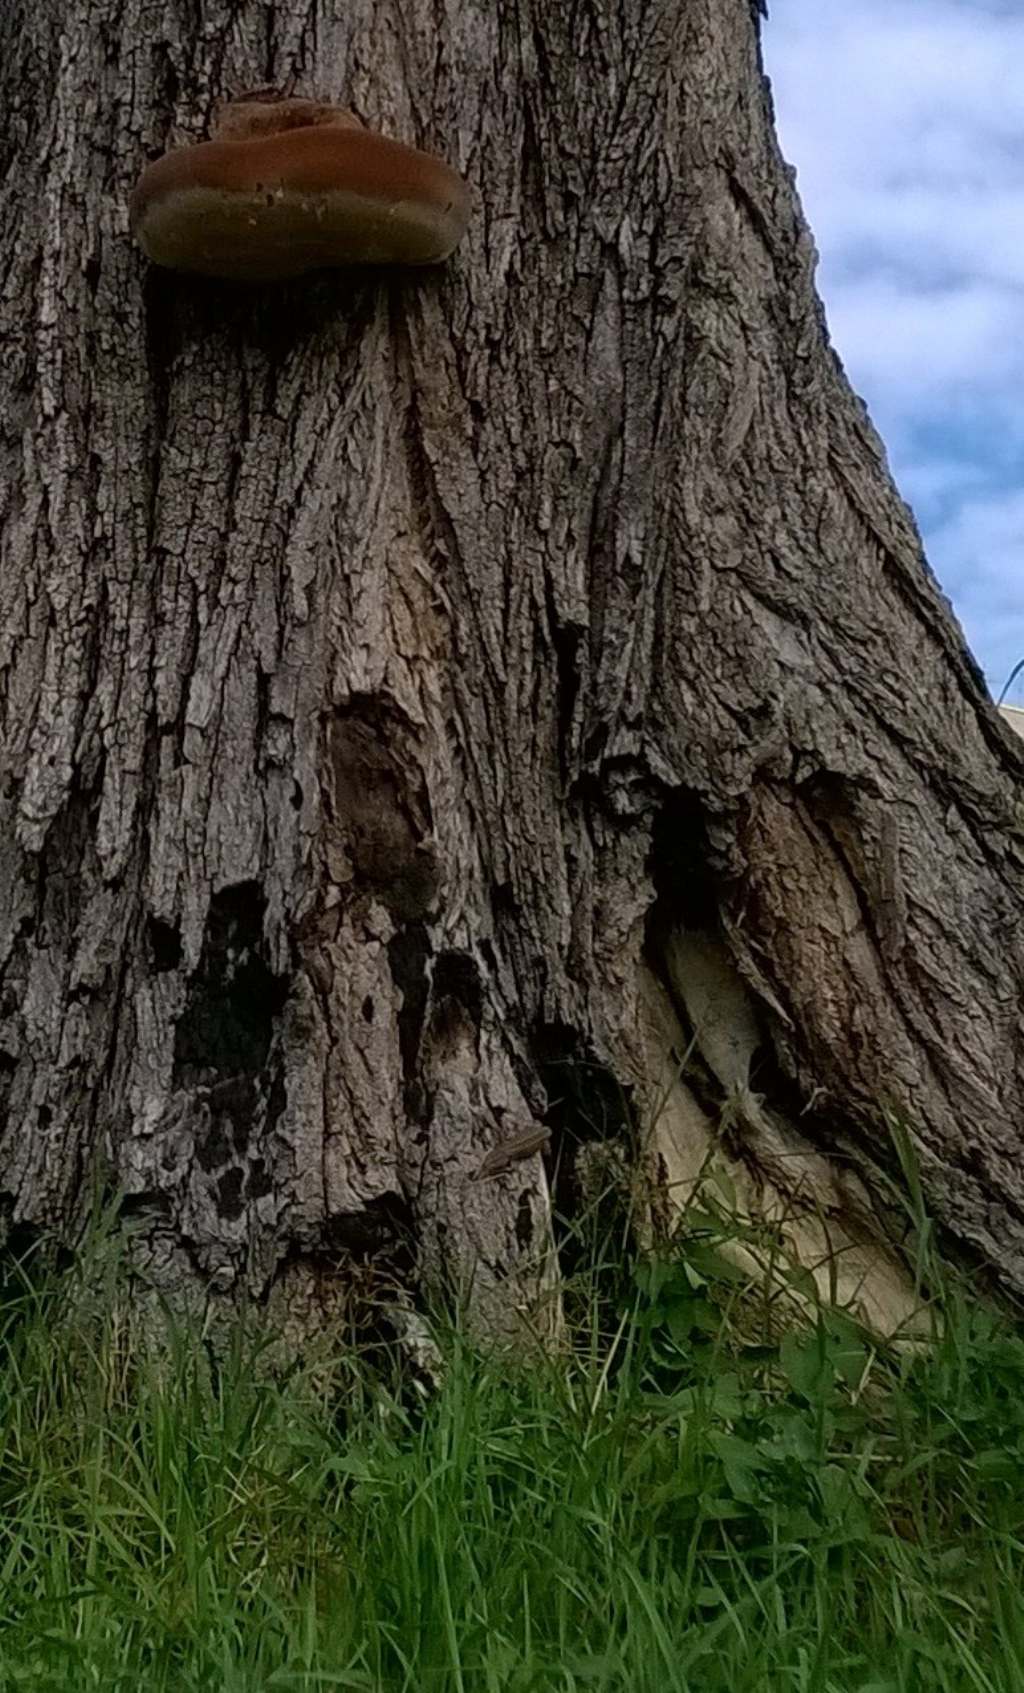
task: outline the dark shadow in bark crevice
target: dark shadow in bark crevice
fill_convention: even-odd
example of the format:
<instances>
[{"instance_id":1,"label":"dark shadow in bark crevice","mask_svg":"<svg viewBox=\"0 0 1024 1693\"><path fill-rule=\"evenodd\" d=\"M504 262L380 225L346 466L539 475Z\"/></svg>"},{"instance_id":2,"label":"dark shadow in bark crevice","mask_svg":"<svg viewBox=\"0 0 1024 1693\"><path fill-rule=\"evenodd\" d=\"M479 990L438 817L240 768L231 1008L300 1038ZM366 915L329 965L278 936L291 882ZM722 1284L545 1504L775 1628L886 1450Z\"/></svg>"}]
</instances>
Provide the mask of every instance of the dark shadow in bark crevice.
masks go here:
<instances>
[{"instance_id":1,"label":"dark shadow in bark crevice","mask_svg":"<svg viewBox=\"0 0 1024 1693\"><path fill-rule=\"evenodd\" d=\"M536 1026L530 1044L531 1058L548 1100L543 1119L552 1136L548 1156L555 1243L563 1275L570 1276L578 1270L602 1231L610 1229L622 1238L629 1233L625 1192L613 1179L602 1181L602 1169L610 1173L618 1156L624 1169L637 1143L635 1109L630 1090L597 1058L583 1035L565 1023L547 1023ZM605 1167L600 1151L607 1147L611 1158Z\"/></svg>"},{"instance_id":2,"label":"dark shadow in bark crevice","mask_svg":"<svg viewBox=\"0 0 1024 1693\"><path fill-rule=\"evenodd\" d=\"M656 895L647 918L647 950L656 953L658 938L677 926L701 930L716 929L725 885L724 866L716 865L706 809L696 791L681 787L668 794L655 819L647 868Z\"/></svg>"},{"instance_id":3,"label":"dark shadow in bark crevice","mask_svg":"<svg viewBox=\"0 0 1024 1693\"><path fill-rule=\"evenodd\" d=\"M403 1074L403 1098L406 1115L410 1122L423 1127L430 1122L431 1101L420 1075L420 1050L429 992L428 965L431 954L429 938L424 922L414 921L401 926L387 943L387 954L392 977L402 997L402 1003L397 1016L399 1045Z\"/></svg>"},{"instance_id":4,"label":"dark shadow in bark crevice","mask_svg":"<svg viewBox=\"0 0 1024 1693\"><path fill-rule=\"evenodd\" d=\"M185 1006L175 1032L173 1087L236 1087L258 1074L267 1065L275 1024L287 998L288 980L274 973L267 962L263 928L265 900L256 882L246 882L218 891L211 900L199 966L189 983Z\"/></svg>"}]
</instances>

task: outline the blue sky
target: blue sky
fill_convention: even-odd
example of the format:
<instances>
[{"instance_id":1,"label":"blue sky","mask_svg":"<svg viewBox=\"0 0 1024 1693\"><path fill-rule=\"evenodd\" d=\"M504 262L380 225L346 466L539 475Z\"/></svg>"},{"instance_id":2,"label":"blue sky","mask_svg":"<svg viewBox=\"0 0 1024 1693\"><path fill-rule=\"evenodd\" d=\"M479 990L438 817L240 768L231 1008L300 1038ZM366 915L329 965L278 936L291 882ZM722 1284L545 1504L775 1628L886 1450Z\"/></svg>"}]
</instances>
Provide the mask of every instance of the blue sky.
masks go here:
<instances>
[{"instance_id":1,"label":"blue sky","mask_svg":"<svg viewBox=\"0 0 1024 1693\"><path fill-rule=\"evenodd\" d=\"M799 191L821 255L818 279L835 345L886 444L896 481L917 515L929 558L997 695L1024 645L1024 0L770 0L763 42L783 151L797 169ZM1024 703L1024 675L1006 698Z\"/></svg>"}]
</instances>

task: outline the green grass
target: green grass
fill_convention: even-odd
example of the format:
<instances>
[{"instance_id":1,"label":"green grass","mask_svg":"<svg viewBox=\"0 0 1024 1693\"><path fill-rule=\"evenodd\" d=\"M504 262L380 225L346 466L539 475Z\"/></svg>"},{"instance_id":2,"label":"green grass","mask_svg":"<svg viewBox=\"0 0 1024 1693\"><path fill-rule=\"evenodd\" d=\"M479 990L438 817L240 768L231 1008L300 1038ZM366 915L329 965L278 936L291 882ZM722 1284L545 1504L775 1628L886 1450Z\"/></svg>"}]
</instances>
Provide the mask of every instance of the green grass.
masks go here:
<instances>
[{"instance_id":1,"label":"green grass","mask_svg":"<svg viewBox=\"0 0 1024 1693\"><path fill-rule=\"evenodd\" d=\"M356 1688L501 1693L718 1693L1011 1693L1024 1687L1024 1335L1008 1320L952 1292L937 1310L935 1347L901 1359L881 1356L851 1323L832 1315L777 1342L759 1338L734 1301L733 1274L705 1237L670 1262L617 1276L601 1302L576 1298L579 1343L573 1356L531 1371L486 1359L451 1337L445 1386L428 1401L400 1373L341 1357L334 1372L267 1379L258 1344L238 1336L214 1370L201 1337L179 1333L162 1352L120 1298L115 1266L19 1280L7 1288L0 1317L0 1688L116 1693Z\"/></svg>"}]
</instances>

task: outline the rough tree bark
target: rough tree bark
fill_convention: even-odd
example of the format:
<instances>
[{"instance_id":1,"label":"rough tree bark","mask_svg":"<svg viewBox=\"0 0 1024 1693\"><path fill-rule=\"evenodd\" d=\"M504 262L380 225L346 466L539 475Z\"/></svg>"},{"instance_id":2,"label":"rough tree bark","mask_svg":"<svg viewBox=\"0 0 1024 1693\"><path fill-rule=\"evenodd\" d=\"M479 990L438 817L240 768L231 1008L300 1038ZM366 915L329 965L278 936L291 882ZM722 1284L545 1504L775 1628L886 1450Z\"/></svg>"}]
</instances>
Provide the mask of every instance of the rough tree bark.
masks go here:
<instances>
[{"instance_id":1,"label":"rough tree bark","mask_svg":"<svg viewBox=\"0 0 1024 1693\"><path fill-rule=\"evenodd\" d=\"M899 1111L913 1131L929 1201L953 1235L1024 1288L1021 1030L1024 747L1000 724L889 476L882 448L829 346L814 286L815 251L776 142L751 1L285 0L271 7L108 0L5 0L0 27L3 211L0 227L0 772L0 1184L8 1224L75 1226L96 1172L136 1214L142 1258L164 1287L267 1302L301 1332L342 1295L357 1265L384 1265L413 1291L447 1277L470 1287L483 1320L499 1325L553 1286L548 1186L539 1156L473 1180L492 1149L546 1121L564 1161L580 1143L627 1137L660 1181L662 1221L716 1145L750 1203L769 1207L811 1258L838 1250L841 1290L878 1322L899 1320L909 1300L879 1176L891 1163L883 1113ZM127 237L126 198L141 165L171 141L202 138L219 98L267 81L348 103L368 124L441 153L470 178L477 208L469 238L444 272L404 278L367 272L252 290L149 271Z\"/></svg>"}]
</instances>

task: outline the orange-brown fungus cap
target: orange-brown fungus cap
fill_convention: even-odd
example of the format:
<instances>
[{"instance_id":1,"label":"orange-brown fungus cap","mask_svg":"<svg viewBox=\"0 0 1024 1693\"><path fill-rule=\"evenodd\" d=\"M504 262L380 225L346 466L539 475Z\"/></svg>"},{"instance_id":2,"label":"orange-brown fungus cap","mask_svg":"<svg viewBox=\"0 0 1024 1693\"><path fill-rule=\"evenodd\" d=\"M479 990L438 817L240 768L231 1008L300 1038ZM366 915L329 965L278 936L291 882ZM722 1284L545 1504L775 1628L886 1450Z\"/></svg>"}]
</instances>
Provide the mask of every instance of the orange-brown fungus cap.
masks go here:
<instances>
[{"instance_id":1,"label":"orange-brown fungus cap","mask_svg":"<svg viewBox=\"0 0 1024 1693\"><path fill-rule=\"evenodd\" d=\"M168 268L237 280L260 282L290 278L318 268L362 264L430 265L447 258L467 228L470 208L469 190L461 176L437 158L363 129L348 113L312 102L285 100L279 106L280 127L264 134L268 104L252 102L251 125L240 101L225 109L217 130L231 136L170 151L145 168L130 200L130 228L151 261Z\"/></svg>"}]
</instances>

